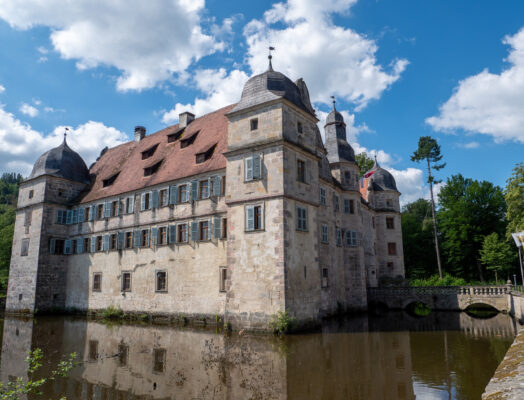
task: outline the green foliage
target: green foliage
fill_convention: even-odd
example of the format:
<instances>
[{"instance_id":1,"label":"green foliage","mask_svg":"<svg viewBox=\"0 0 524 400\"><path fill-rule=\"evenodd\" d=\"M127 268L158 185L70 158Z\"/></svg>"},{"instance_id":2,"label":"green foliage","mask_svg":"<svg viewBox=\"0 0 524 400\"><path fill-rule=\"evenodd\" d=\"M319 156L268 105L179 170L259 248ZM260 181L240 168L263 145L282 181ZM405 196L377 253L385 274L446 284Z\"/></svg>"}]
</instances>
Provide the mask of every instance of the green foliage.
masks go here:
<instances>
[{"instance_id":1,"label":"green foliage","mask_svg":"<svg viewBox=\"0 0 524 400\"><path fill-rule=\"evenodd\" d=\"M466 279L455 277L449 274L444 274L442 279L436 274L426 279L414 279L409 281L410 286L454 286L463 286L467 285Z\"/></svg>"},{"instance_id":2,"label":"green foliage","mask_svg":"<svg viewBox=\"0 0 524 400\"><path fill-rule=\"evenodd\" d=\"M413 153L411 157L411 161L417 162L426 161L428 165L428 169L439 170L445 167L446 163L437 164L444 157L440 154L441 149L436 140L429 136L424 136L419 138L418 146L417 150ZM428 183L438 183L439 181L435 180L433 176L429 172L428 177Z\"/></svg>"},{"instance_id":3,"label":"green foliage","mask_svg":"<svg viewBox=\"0 0 524 400\"><path fill-rule=\"evenodd\" d=\"M40 389L47 381L53 381L58 377L66 377L69 372L75 367L79 365L75 360L77 356L76 353L71 353L68 360L64 360L59 362L56 369L52 371L48 378L35 379L35 375L42 366L43 354L42 350L38 348L29 352L26 361L28 365L28 378L26 381L21 377L17 377L16 379L5 384L0 381L0 400L17 400L25 398L29 395L43 395ZM65 400L65 397L60 398Z\"/></svg>"},{"instance_id":4,"label":"green foliage","mask_svg":"<svg viewBox=\"0 0 524 400\"><path fill-rule=\"evenodd\" d=\"M511 233L519 232L524 230L524 163L519 163L515 167L511 176L507 181L504 195L507 206L506 218L508 223L506 233L508 240L511 240Z\"/></svg>"},{"instance_id":5,"label":"green foliage","mask_svg":"<svg viewBox=\"0 0 524 400\"><path fill-rule=\"evenodd\" d=\"M359 168L359 176L361 177L368 171L372 168L374 164L374 160L368 156L366 152L361 152L363 153L356 154L355 157L355 161L357 164Z\"/></svg>"},{"instance_id":6,"label":"green foliage","mask_svg":"<svg viewBox=\"0 0 524 400\"><path fill-rule=\"evenodd\" d=\"M411 279L424 278L438 272L437 266L431 217L431 203L423 198L404 206L401 214L402 226L404 261L406 274L406 278Z\"/></svg>"},{"instance_id":7,"label":"green foliage","mask_svg":"<svg viewBox=\"0 0 524 400\"><path fill-rule=\"evenodd\" d=\"M102 311L101 316L103 319L110 320L122 319L125 315L123 311L120 308L110 305Z\"/></svg>"},{"instance_id":8,"label":"green foliage","mask_svg":"<svg viewBox=\"0 0 524 400\"><path fill-rule=\"evenodd\" d=\"M279 310L276 315L273 316L273 319L270 324L271 327L276 334L283 334L287 332L291 329L294 322L294 318L289 315L287 311L283 311Z\"/></svg>"},{"instance_id":9,"label":"green foliage","mask_svg":"<svg viewBox=\"0 0 524 400\"><path fill-rule=\"evenodd\" d=\"M438 218L442 241L442 249L447 262L446 270L454 275L463 277L468 280L476 278L483 281L485 269L480 263L479 252L482 247L485 236L495 232L502 235L505 231L505 218L506 206L502 189L489 182L467 179L459 174L448 178L446 184L439 193L439 206Z\"/></svg>"},{"instance_id":10,"label":"green foliage","mask_svg":"<svg viewBox=\"0 0 524 400\"><path fill-rule=\"evenodd\" d=\"M484 237L482 249L480 251L480 256L481 262L485 265L487 269L495 272L496 281L498 282L498 273L502 273L511 269L516 260L515 256L516 252L511 247L509 243L502 238L499 239L498 233L494 232Z\"/></svg>"},{"instance_id":11,"label":"green foliage","mask_svg":"<svg viewBox=\"0 0 524 400\"><path fill-rule=\"evenodd\" d=\"M424 317L430 314L431 313L431 309L425 304L421 302L414 302L409 309L409 311L415 315L420 317Z\"/></svg>"}]
</instances>

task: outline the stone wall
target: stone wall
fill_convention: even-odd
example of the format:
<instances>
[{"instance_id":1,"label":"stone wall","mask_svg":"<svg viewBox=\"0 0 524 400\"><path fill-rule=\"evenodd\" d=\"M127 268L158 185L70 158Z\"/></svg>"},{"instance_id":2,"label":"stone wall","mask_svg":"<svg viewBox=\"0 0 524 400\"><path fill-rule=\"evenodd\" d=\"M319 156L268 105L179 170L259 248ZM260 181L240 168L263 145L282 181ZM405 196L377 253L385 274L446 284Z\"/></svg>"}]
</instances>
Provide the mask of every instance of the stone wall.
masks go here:
<instances>
[{"instance_id":1,"label":"stone wall","mask_svg":"<svg viewBox=\"0 0 524 400\"><path fill-rule=\"evenodd\" d=\"M522 323L524 323L524 293L520 292L512 291L508 297L508 308L511 315L516 319Z\"/></svg>"}]
</instances>

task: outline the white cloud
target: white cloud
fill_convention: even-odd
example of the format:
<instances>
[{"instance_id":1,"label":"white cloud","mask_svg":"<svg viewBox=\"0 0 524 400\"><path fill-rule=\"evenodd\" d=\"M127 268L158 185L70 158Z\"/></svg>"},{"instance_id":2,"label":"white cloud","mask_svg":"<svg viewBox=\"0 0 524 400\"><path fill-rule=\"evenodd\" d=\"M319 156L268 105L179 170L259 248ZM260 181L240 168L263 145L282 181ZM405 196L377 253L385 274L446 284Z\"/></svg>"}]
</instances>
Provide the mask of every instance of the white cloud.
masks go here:
<instances>
[{"instance_id":1,"label":"white cloud","mask_svg":"<svg viewBox=\"0 0 524 400\"><path fill-rule=\"evenodd\" d=\"M37 48L37 51L41 54L48 54L49 50L46 48L42 46L41 46Z\"/></svg>"},{"instance_id":2,"label":"white cloud","mask_svg":"<svg viewBox=\"0 0 524 400\"><path fill-rule=\"evenodd\" d=\"M474 149L479 147L481 145L478 142L474 141L470 142L468 142L463 144L459 144L459 147L466 149Z\"/></svg>"},{"instance_id":3,"label":"white cloud","mask_svg":"<svg viewBox=\"0 0 524 400\"><path fill-rule=\"evenodd\" d=\"M286 3L278 3L265 13L263 20L253 20L245 27L244 32L248 46L247 61L253 72L263 72L267 67L265 56L269 43L276 48L273 62L275 69L294 79L301 77L307 82L313 101L328 104L332 94L356 104L358 111L366 106L369 101L380 98L381 94L397 81L409 62L404 59L394 60L386 72L378 63L375 55L378 49L374 41L366 38L352 30L334 24L330 16L337 13L347 13L356 0L332 0L321 2L314 0L290 0Z\"/></svg>"},{"instance_id":4,"label":"white cloud","mask_svg":"<svg viewBox=\"0 0 524 400\"><path fill-rule=\"evenodd\" d=\"M439 107L439 115L425 119L434 129L445 132L450 132L461 129L469 133L478 133L492 136L495 142L510 141L524 143L524 114L522 110L524 106L524 29L521 29L516 35L504 37L503 43L512 46L508 57L509 67L499 74L490 73L487 69L476 75L471 76L459 82L452 95L444 104Z\"/></svg>"},{"instance_id":5,"label":"white cloud","mask_svg":"<svg viewBox=\"0 0 524 400\"><path fill-rule=\"evenodd\" d=\"M31 117L36 117L39 113L38 109L26 103L22 103L22 104L19 109L20 112Z\"/></svg>"},{"instance_id":6,"label":"white cloud","mask_svg":"<svg viewBox=\"0 0 524 400\"><path fill-rule=\"evenodd\" d=\"M197 117L238 101L240 97L241 90L248 78L247 74L238 70L232 70L229 74L223 68L219 69L211 69L197 70L194 75L191 81L199 90L206 94L204 98L196 98L193 104L187 104L177 103L174 108L164 113L161 120L165 123L172 123L178 121L179 113L186 111L194 113Z\"/></svg>"},{"instance_id":7,"label":"white cloud","mask_svg":"<svg viewBox=\"0 0 524 400\"><path fill-rule=\"evenodd\" d=\"M56 127L50 134L45 135L31 128L31 126L20 121L12 114L0 107L0 172L18 172L26 176L31 172L32 167L38 156L61 143L65 126ZM108 127L99 122L90 121L69 130L68 144L83 157L87 165L94 161L99 154L101 149L106 146L112 147L128 140L125 134L112 127Z\"/></svg>"},{"instance_id":8,"label":"white cloud","mask_svg":"<svg viewBox=\"0 0 524 400\"><path fill-rule=\"evenodd\" d=\"M5 87L3 85L0 85L0 93L6 92L4 91L6 90Z\"/></svg>"},{"instance_id":9,"label":"white cloud","mask_svg":"<svg viewBox=\"0 0 524 400\"><path fill-rule=\"evenodd\" d=\"M21 3L16 0L3 0L0 5L0 17L14 27L21 29L29 29L39 25L51 28L50 38L54 49L59 52L62 58L77 60L78 69L87 69L102 66L114 67L122 73L117 80L117 88L122 91L147 89L184 71L194 62L207 55L224 49L225 45L218 37L205 33L201 23L201 14L204 9L204 0L161 0L145 2L140 0L80 0L69 2L58 0L28 0ZM218 31L227 33L227 20L224 27ZM44 61L45 55L39 60Z\"/></svg>"},{"instance_id":10,"label":"white cloud","mask_svg":"<svg viewBox=\"0 0 524 400\"><path fill-rule=\"evenodd\" d=\"M429 194L429 189L425 184L422 170L417 168L410 167L404 170L398 170L387 166L387 170L394 176L397 185L397 189L401 192L400 201L402 206L421 198L426 198Z\"/></svg>"}]
</instances>

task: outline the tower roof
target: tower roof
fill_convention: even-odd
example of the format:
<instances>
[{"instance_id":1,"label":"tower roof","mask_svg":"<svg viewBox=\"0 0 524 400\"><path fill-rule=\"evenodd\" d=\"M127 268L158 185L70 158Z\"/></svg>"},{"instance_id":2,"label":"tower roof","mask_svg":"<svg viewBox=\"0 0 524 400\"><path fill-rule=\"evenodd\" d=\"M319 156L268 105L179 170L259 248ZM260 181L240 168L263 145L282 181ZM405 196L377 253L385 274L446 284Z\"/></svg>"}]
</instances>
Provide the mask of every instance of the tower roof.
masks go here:
<instances>
[{"instance_id":1,"label":"tower roof","mask_svg":"<svg viewBox=\"0 0 524 400\"><path fill-rule=\"evenodd\" d=\"M335 107L335 102L333 99L333 109L326 119L325 129L326 147L328 154L328 159L330 163L345 162L355 162L355 154L353 149L347 141L346 134L346 126L342 114L337 111Z\"/></svg>"},{"instance_id":2,"label":"tower roof","mask_svg":"<svg viewBox=\"0 0 524 400\"><path fill-rule=\"evenodd\" d=\"M395 180L393 176L390 172L385 169L381 167L375 159L375 163L372 169L367 172L364 176L365 178L369 178L369 186L371 186L372 190L380 191L387 190L391 190L398 191Z\"/></svg>"},{"instance_id":3,"label":"tower roof","mask_svg":"<svg viewBox=\"0 0 524 400\"><path fill-rule=\"evenodd\" d=\"M46 152L38 158L28 179L33 179L43 175L50 175L78 182L89 183L89 173L85 163L81 156L69 147L64 136L64 140L61 145Z\"/></svg>"}]
</instances>

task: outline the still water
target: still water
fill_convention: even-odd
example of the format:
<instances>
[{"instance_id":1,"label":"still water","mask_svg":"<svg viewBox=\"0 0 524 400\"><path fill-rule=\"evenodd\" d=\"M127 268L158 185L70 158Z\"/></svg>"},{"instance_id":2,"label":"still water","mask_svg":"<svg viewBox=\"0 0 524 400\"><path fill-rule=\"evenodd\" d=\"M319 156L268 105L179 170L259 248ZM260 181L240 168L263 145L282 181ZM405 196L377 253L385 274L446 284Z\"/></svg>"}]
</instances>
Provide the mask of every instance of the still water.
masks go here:
<instances>
[{"instance_id":1,"label":"still water","mask_svg":"<svg viewBox=\"0 0 524 400\"><path fill-rule=\"evenodd\" d=\"M71 352L77 352L82 364L71 372L69 377L45 386L43 399L56 399L65 394L70 399L294 399L478 399L512 341L518 328L510 317L501 313L489 319L475 319L464 313L433 313L424 318L414 318L403 312L389 312L379 316L362 315L326 323L320 331L314 333L291 335L281 339L262 335L226 335L209 330L145 325L110 325L78 318L56 317L40 317L34 320L6 318L0 322L3 326L0 377L4 382L17 376L27 377L25 357L29 348L42 348L46 360L43 368L49 371Z\"/></svg>"}]
</instances>

